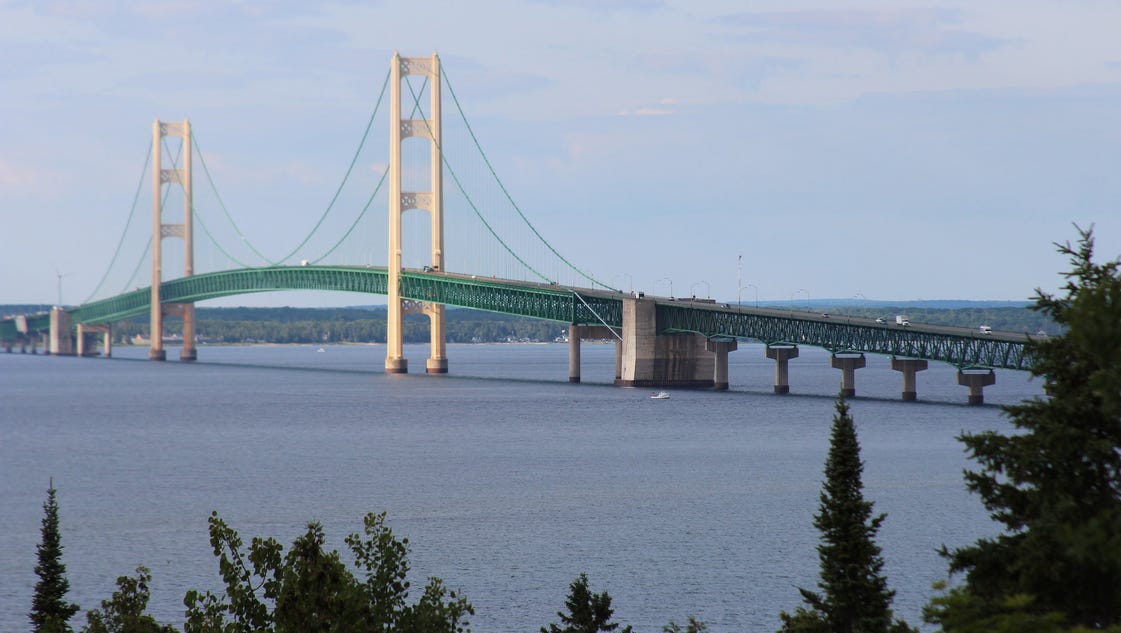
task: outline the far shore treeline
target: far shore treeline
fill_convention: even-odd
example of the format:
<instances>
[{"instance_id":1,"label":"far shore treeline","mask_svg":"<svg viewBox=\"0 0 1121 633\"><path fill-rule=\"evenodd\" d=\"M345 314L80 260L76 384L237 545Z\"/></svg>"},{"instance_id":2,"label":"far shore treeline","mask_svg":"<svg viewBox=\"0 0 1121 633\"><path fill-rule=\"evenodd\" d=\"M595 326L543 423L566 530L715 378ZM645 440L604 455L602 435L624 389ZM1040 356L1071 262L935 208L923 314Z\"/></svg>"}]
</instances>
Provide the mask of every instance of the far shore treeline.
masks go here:
<instances>
[{"instance_id":1,"label":"far shore treeline","mask_svg":"<svg viewBox=\"0 0 1121 633\"><path fill-rule=\"evenodd\" d=\"M213 344L269 343L294 344L384 343L386 335L386 308L381 306L331 308L259 307L200 307L196 309L197 331L201 341ZM825 301L812 305L815 312L892 320L896 314L906 314L911 322L975 328L985 324L998 331L1055 335L1061 329L1045 315L1023 306L992 305L986 302L960 302L958 307L934 307L878 302L857 302L846 305L830 305ZM448 308L445 320L446 341L453 343L548 342L564 340L567 324L469 309ZM114 325L114 339L117 344L128 344L136 337L148 338L148 316L140 316ZM407 315L404 326L404 342L425 343L429 341L428 319L421 315ZM49 309L46 305L0 305L0 315L36 312ZM181 320L170 318L165 321L166 335L181 334ZM780 304L768 304L772 308L790 308Z\"/></svg>"}]
</instances>

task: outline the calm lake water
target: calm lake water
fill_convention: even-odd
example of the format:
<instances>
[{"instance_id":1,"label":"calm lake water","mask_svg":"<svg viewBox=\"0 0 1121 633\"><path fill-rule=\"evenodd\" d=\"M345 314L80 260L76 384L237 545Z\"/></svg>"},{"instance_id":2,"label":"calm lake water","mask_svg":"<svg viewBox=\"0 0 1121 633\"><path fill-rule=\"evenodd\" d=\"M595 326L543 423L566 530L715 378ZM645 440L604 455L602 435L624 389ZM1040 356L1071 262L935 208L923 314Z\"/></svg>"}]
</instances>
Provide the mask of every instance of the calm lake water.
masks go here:
<instances>
[{"instance_id":1,"label":"calm lake water","mask_svg":"<svg viewBox=\"0 0 1121 633\"><path fill-rule=\"evenodd\" d=\"M759 345L744 345L731 355L729 393L674 391L670 400L650 400L649 391L611 387L614 353L611 345L583 345L584 384L568 385L566 345L451 345L448 376L384 375L382 346L201 347L197 364L147 362L145 348L117 348L113 360L0 354L0 632L27 631L42 510L50 477L59 491L61 529L72 600L89 610L112 593L116 577L145 564L153 573L151 613L180 628L186 590L219 588L217 565L208 543L207 518L214 509L246 538L275 535L287 546L311 520L323 523L333 547L361 527L364 513L385 510L396 534L411 540L414 598L430 575L465 593L477 608L471 629L481 632L529 632L555 620L575 576L587 571L593 591L610 591L617 620L645 633L695 614L715 633L776 630L779 612L799 606L798 587L815 587L818 565L812 516L816 510L839 372L828 367L828 353L806 347L791 365L791 395L772 395L773 366ZM932 582L945 578L946 566L934 551L943 544L957 546L996 532L977 498L964 491L961 474L968 463L955 435L1010 427L997 406L1042 393L1024 372L1003 371L985 393L987 405L970 408L950 366L935 363L918 377L919 403L900 402L901 379L884 358L872 357L857 374L857 398L851 402L865 461L865 493L888 517L879 535L897 613L917 625ZM406 345L411 367L423 370L426 347Z\"/></svg>"}]
</instances>

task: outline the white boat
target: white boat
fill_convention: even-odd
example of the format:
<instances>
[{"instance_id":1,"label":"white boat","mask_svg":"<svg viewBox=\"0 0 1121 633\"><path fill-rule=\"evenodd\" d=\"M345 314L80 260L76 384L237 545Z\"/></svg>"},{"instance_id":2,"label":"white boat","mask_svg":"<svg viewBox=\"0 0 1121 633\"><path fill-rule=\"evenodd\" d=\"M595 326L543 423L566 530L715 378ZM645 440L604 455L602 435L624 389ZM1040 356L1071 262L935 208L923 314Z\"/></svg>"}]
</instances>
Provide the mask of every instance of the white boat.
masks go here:
<instances>
[{"instance_id":1,"label":"white boat","mask_svg":"<svg viewBox=\"0 0 1121 633\"><path fill-rule=\"evenodd\" d=\"M323 348L319 348L315 351L318 352L325 352L325 349Z\"/></svg>"},{"instance_id":2,"label":"white boat","mask_svg":"<svg viewBox=\"0 0 1121 633\"><path fill-rule=\"evenodd\" d=\"M660 391L652 394L650 397L652 399L670 399L670 394L665 391Z\"/></svg>"}]
</instances>

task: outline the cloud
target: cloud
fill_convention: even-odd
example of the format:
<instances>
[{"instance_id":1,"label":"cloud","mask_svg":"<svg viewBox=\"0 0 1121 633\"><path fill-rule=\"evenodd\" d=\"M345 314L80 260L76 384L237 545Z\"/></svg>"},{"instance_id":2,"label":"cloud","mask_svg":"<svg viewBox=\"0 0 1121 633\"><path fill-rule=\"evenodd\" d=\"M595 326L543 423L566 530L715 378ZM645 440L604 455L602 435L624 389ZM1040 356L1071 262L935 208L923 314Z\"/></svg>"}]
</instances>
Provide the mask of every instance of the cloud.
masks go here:
<instances>
[{"instance_id":1,"label":"cloud","mask_svg":"<svg viewBox=\"0 0 1121 633\"><path fill-rule=\"evenodd\" d=\"M640 107L635 109L619 111L616 116L660 116L671 115L675 113L673 109L650 107Z\"/></svg>"},{"instance_id":2,"label":"cloud","mask_svg":"<svg viewBox=\"0 0 1121 633\"><path fill-rule=\"evenodd\" d=\"M7 189L25 189L29 190L37 187L43 180L35 169L14 164L4 159L0 159L0 187Z\"/></svg>"},{"instance_id":3,"label":"cloud","mask_svg":"<svg viewBox=\"0 0 1121 633\"><path fill-rule=\"evenodd\" d=\"M965 30L961 12L953 9L917 8L911 9L779 11L775 12L746 12L722 16L716 20L718 24L741 32L740 39L844 48L869 49L887 53L959 54L971 57L1006 45L1005 40Z\"/></svg>"}]
</instances>

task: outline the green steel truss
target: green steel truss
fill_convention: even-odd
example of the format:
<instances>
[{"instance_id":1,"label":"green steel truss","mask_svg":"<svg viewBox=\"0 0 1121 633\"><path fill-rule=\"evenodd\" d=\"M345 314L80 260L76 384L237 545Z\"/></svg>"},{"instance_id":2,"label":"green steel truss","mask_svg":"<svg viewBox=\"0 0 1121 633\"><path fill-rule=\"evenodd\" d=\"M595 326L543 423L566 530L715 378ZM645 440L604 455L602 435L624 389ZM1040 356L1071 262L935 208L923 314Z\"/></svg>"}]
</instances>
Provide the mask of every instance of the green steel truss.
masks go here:
<instances>
[{"instance_id":1,"label":"green steel truss","mask_svg":"<svg viewBox=\"0 0 1121 633\"><path fill-rule=\"evenodd\" d=\"M620 328L622 319L621 302L613 293L515 281L477 278L461 275L407 271L401 274L401 295L406 298L574 324L604 324ZM163 282L160 296L164 303L196 302L220 297L250 293L286 290L324 290L386 295L388 291L387 272L384 267L343 267L297 266L240 269L192 276ZM113 322L148 313L150 304L150 288L145 287L107 299L86 304L69 310L73 322L91 324ZM2 320L0 324L0 340L16 339L15 320ZM49 314L28 318L29 326L44 330L49 329Z\"/></svg>"},{"instance_id":2,"label":"green steel truss","mask_svg":"<svg viewBox=\"0 0 1121 633\"><path fill-rule=\"evenodd\" d=\"M26 316L27 334L33 334L49 331L50 325L50 313L39 313ZM5 317L0 322L0 341L7 341L9 342L18 340L25 335L19 332L15 317Z\"/></svg>"},{"instance_id":3,"label":"green steel truss","mask_svg":"<svg viewBox=\"0 0 1121 633\"><path fill-rule=\"evenodd\" d=\"M657 331L662 332L695 332L711 338L753 339L769 344L789 344L822 347L834 353L870 353L947 362L960 368L979 367L1027 370L1033 359L1025 352L1026 336L1002 333L984 335L967 329L914 325L906 328L848 317L825 318L817 314L656 299ZM429 273L411 270L401 274L400 289L404 298L580 325L604 325L622 328L622 293L443 273ZM389 289L385 267L349 267L295 266L240 269L192 276L164 282L160 294L165 303L196 302L225 296L283 290L324 290L386 295ZM150 289L140 289L69 310L73 322L92 324L112 322L149 312ZM0 320L0 340L9 341L19 338L14 319ZM33 332L49 330L49 314L28 316L28 329Z\"/></svg>"},{"instance_id":4,"label":"green steel truss","mask_svg":"<svg viewBox=\"0 0 1121 633\"><path fill-rule=\"evenodd\" d=\"M830 318L808 313L662 302L658 302L656 315L658 332L696 332L712 338L756 339L769 345L806 345L824 348L834 353L871 353L909 358L943 361L961 368L999 368L1025 370L1030 368L1033 359L1024 351L1028 336L1004 333L985 335L970 329L914 325L907 327L876 323L870 320L837 316Z\"/></svg>"}]
</instances>

